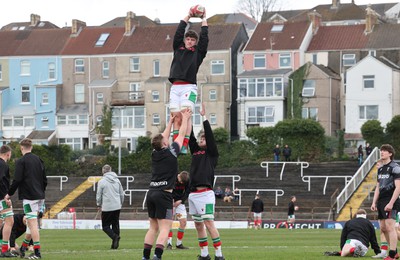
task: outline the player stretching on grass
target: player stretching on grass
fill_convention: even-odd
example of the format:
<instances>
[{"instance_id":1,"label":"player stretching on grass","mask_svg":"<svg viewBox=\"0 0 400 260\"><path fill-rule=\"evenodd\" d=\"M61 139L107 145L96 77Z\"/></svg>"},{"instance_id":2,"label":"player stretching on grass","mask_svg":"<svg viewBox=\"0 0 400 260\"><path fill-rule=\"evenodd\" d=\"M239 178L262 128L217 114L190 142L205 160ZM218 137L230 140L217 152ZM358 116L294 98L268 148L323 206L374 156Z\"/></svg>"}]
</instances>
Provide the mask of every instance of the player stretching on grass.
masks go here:
<instances>
[{"instance_id":1,"label":"player stretching on grass","mask_svg":"<svg viewBox=\"0 0 400 260\"><path fill-rule=\"evenodd\" d=\"M190 173L190 181L189 211L194 221L197 232L199 245L201 249L201 254L198 258L198 260L209 260L211 259L208 252L207 229L212 239L215 250L215 260L223 260L225 259L222 254L221 243L218 230L215 226L214 221L215 195L213 190L214 172L219 156L218 150L210 124L205 115L205 111L204 104L202 104L202 109L199 114L204 118L203 124L204 130L204 134L201 135L198 144L193 132L192 130L189 145L192 155L192 159Z\"/></svg>"},{"instance_id":2,"label":"player stretching on grass","mask_svg":"<svg viewBox=\"0 0 400 260\"><path fill-rule=\"evenodd\" d=\"M175 118L173 126L173 140L175 140L182 122L180 110L181 111L188 108L194 111L194 105L197 99L197 73L200 66L207 53L208 43L208 27L205 12L202 18L200 37L198 35L195 31L191 30L185 31L189 21L193 16L190 10L188 15L181 20L177 28L174 38L173 45L174 55L170 70L169 80L172 84L170 92L170 98L169 105L170 111L174 114ZM190 120L187 127L188 131L185 136L181 153L186 155L190 132L191 120Z\"/></svg>"}]
</instances>

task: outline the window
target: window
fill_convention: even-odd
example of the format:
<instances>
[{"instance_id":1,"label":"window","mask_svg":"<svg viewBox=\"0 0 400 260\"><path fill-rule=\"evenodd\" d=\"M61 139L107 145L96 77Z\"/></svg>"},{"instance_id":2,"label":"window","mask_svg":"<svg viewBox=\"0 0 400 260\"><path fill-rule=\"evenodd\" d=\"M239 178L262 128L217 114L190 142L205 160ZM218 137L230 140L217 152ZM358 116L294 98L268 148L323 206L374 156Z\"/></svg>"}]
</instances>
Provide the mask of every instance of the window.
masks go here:
<instances>
[{"instance_id":1,"label":"window","mask_svg":"<svg viewBox=\"0 0 400 260\"><path fill-rule=\"evenodd\" d=\"M129 96L129 100L138 100L140 97L139 88L140 90L140 83L136 82L131 82L129 86L129 92L130 90Z\"/></svg>"},{"instance_id":2,"label":"window","mask_svg":"<svg viewBox=\"0 0 400 260\"><path fill-rule=\"evenodd\" d=\"M369 105L365 106L359 106L359 119L366 120L378 119L378 114L379 110L377 105Z\"/></svg>"},{"instance_id":3,"label":"window","mask_svg":"<svg viewBox=\"0 0 400 260\"><path fill-rule=\"evenodd\" d=\"M49 125L49 118L47 117L42 117L41 119L42 123L42 127L48 127Z\"/></svg>"},{"instance_id":4,"label":"window","mask_svg":"<svg viewBox=\"0 0 400 260\"><path fill-rule=\"evenodd\" d=\"M21 88L21 102L24 103L30 103L30 86L28 85L22 85Z\"/></svg>"},{"instance_id":5,"label":"window","mask_svg":"<svg viewBox=\"0 0 400 260\"><path fill-rule=\"evenodd\" d=\"M302 96L305 97L313 97L315 94L315 80L305 80L303 85Z\"/></svg>"},{"instance_id":6,"label":"window","mask_svg":"<svg viewBox=\"0 0 400 260\"><path fill-rule=\"evenodd\" d=\"M369 50L369 54L370 56L374 56L375 58L376 54L376 50Z\"/></svg>"},{"instance_id":7,"label":"window","mask_svg":"<svg viewBox=\"0 0 400 260\"><path fill-rule=\"evenodd\" d=\"M3 117L3 127L33 127L34 125L34 118L32 117L14 116L15 117L10 116L12 117Z\"/></svg>"},{"instance_id":8,"label":"window","mask_svg":"<svg viewBox=\"0 0 400 260\"><path fill-rule=\"evenodd\" d=\"M249 107L247 113L247 124L255 124L269 122L274 122L274 108L272 107Z\"/></svg>"},{"instance_id":9,"label":"window","mask_svg":"<svg viewBox=\"0 0 400 260\"><path fill-rule=\"evenodd\" d=\"M155 125L159 125L160 123L160 115L157 113L153 114L152 122L153 120L152 124Z\"/></svg>"},{"instance_id":10,"label":"window","mask_svg":"<svg viewBox=\"0 0 400 260\"><path fill-rule=\"evenodd\" d=\"M210 124L212 125L216 125L217 123L217 121L216 114L210 114Z\"/></svg>"},{"instance_id":11,"label":"window","mask_svg":"<svg viewBox=\"0 0 400 260\"><path fill-rule=\"evenodd\" d=\"M140 59L137 57L131 57L130 60L130 72L139 72L140 70Z\"/></svg>"},{"instance_id":12,"label":"window","mask_svg":"<svg viewBox=\"0 0 400 260\"><path fill-rule=\"evenodd\" d=\"M102 77L105 78L109 78L109 61L103 61L102 66Z\"/></svg>"},{"instance_id":13,"label":"window","mask_svg":"<svg viewBox=\"0 0 400 260\"><path fill-rule=\"evenodd\" d=\"M319 55L315 54L312 54L312 62L313 64L317 64L317 56Z\"/></svg>"},{"instance_id":14,"label":"window","mask_svg":"<svg viewBox=\"0 0 400 260\"><path fill-rule=\"evenodd\" d=\"M266 68L266 58L264 54L255 54L254 57L254 68Z\"/></svg>"},{"instance_id":15,"label":"window","mask_svg":"<svg viewBox=\"0 0 400 260\"><path fill-rule=\"evenodd\" d=\"M145 118L144 107L128 107L124 108L118 109L113 109L113 118L114 126L119 126L121 123L121 128L124 129L131 129L135 128L138 129L144 129L145 125Z\"/></svg>"},{"instance_id":16,"label":"window","mask_svg":"<svg viewBox=\"0 0 400 260\"><path fill-rule=\"evenodd\" d=\"M86 115L78 115L78 124L81 125L87 125L88 123L88 116Z\"/></svg>"},{"instance_id":17,"label":"window","mask_svg":"<svg viewBox=\"0 0 400 260\"><path fill-rule=\"evenodd\" d=\"M282 24L276 24L272 26L271 31L272 32L282 32L284 27L284 25Z\"/></svg>"},{"instance_id":18,"label":"window","mask_svg":"<svg viewBox=\"0 0 400 260\"><path fill-rule=\"evenodd\" d=\"M159 91L152 91L152 98L153 102L159 102L160 100L160 95Z\"/></svg>"},{"instance_id":19,"label":"window","mask_svg":"<svg viewBox=\"0 0 400 260\"><path fill-rule=\"evenodd\" d=\"M41 98L41 104L48 104L49 102L49 97L48 93L42 93Z\"/></svg>"},{"instance_id":20,"label":"window","mask_svg":"<svg viewBox=\"0 0 400 260\"><path fill-rule=\"evenodd\" d=\"M281 54L280 55L279 60L279 64L280 68L290 68L291 66L291 54L289 53L283 53Z\"/></svg>"},{"instance_id":21,"label":"window","mask_svg":"<svg viewBox=\"0 0 400 260\"><path fill-rule=\"evenodd\" d=\"M84 101L84 84L76 84L75 87L75 103L83 103Z\"/></svg>"},{"instance_id":22,"label":"window","mask_svg":"<svg viewBox=\"0 0 400 260\"><path fill-rule=\"evenodd\" d=\"M21 61L20 66L21 64L21 75L30 75L30 62L25 60L26 61Z\"/></svg>"},{"instance_id":23,"label":"window","mask_svg":"<svg viewBox=\"0 0 400 260\"><path fill-rule=\"evenodd\" d=\"M70 146L72 150L81 150L81 138L60 138L59 140L59 144L65 144Z\"/></svg>"},{"instance_id":24,"label":"window","mask_svg":"<svg viewBox=\"0 0 400 260\"><path fill-rule=\"evenodd\" d=\"M84 60L82 59L75 59L74 64L75 62L75 73L84 73Z\"/></svg>"},{"instance_id":25,"label":"window","mask_svg":"<svg viewBox=\"0 0 400 260\"><path fill-rule=\"evenodd\" d=\"M214 75L223 75L225 69L224 60L214 60L212 61L211 62L211 74Z\"/></svg>"},{"instance_id":26,"label":"window","mask_svg":"<svg viewBox=\"0 0 400 260\"><path fill-rule=\"evenodd\" d=\"M356 64L355 54L343 54L343 66L352 66Z\"/></svg>"},{"instance_id":27,"label":"window","mask_svg":"<svg viewBox=\"0 0 400 260\"><path fill-rule=\"evenodd\" d=\"M61 116L57 116L57 125L65 125L67 120L66 121L67 116L63 115L59 115Z\"/></svg>"},{"instance_id":28,"label":"window","mask_svg":"<svg viewBox=\"0 0 400 260\"><path fill-rule=\"evenodd\" d=\"M103 104L104 100L103 93L97 93L96 98L97 96L97 104Z\"/></svg>"},{"instance_id":29,"label":"window","mask_svg":"<svg viewBox=\"0 0 400 260\"><path fill-rule=\"evenodd\" d=\"M56 79L56 76L55 63L49 63L48 66L48 78L51 80Z\"/></svg>"},{"instance_id":30,"label":"window","mask_svg":"<svg viewBox=\"0 0 400 260\"><path fill-rule=\"evenodd\" d=\"M95 47L102 47L104 45L110 34L111 33L102 33L97 41L95 45Z\"/></svg>"},{"instance_id":31,"label":"window","mask_svg":"<svg viewBox=\"0 0 400 260\"><path fill-rule=\"evenodd\" d=\"M34 125L34 118L32 117L24 117L24 126L27 127L33 127Z\"/></svg>"},{"instance_id":32,"label":"window","mask_svg":"<svg viewBox=\"0 0 400 260\"><path fill-rule=\"evenodd\" d=\"M374 88L374 84L375 76L373 75L364 75L363 78L363 85L364 89L372 89Z\"/></svg>"},{"instance_id":33,"label":"window","mask_svg":"<svg viewBox=\"0 0 400 260\"><path fill-rule=\"evenodd\" d=\"M273 78L258 78L240 79L239 82L240 93L239 93L241 97L279 97L283 95L283 78L277 77Z\"/></svg>"},{"instance_id":34,"label":"window","mask_svg":"<svg viewBox=\"0 0 400 260\"><path fill-rule=\"evenodd\" d=\"M209 100L212 101L216 101L217 99L217 91L215 90L210 90L209 93Z\"/></svg>"},{"instance_id":35,"label":"window","mask_svg":"<svg viewBox=\"0 0 400 260\"><path fill-rule=\"evenodd\" d=\"M318 116L318 109L316 108L302 108L302 118L305 119L311 119L315 121L319 120L318 119L317 114Z\"/></svg>"},{"instance_id":36,"label":"window","mask_svg":"<svg viewBox=\"0 0 400 260\"><path fill-rule=\"evenodd\" d=\"M153 63L153 76L155 77L159 77L160 75L160 61L158 60L154 60Z\"/></svg>"}]
</instances>

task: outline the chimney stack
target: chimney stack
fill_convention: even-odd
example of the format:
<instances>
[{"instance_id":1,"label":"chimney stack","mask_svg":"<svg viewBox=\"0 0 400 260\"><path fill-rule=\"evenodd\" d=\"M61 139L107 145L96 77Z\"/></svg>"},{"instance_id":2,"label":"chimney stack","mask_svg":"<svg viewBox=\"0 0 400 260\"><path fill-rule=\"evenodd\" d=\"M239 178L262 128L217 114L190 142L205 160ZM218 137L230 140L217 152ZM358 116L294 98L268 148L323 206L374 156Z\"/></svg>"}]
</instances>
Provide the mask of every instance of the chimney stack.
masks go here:
<instances>
[{"instance_id":1,"label":"chimney stack","mask_svg":"<svg viewBox=\"0 0 400 260\"><path fill-rule=\"evenodd\" d=\"M86 27L86 23L82 21L75 19L72 20L71 32L71 36L75 37L78 36L78 35L83 28Z\"/></svg>"},{"instance_id":2,"label":"chimney stack","mask_svg":"<svg viewBox=\"0 0 400 260\"><path fill-rule=\"evenodd\" d=\"M312 10L314 11L308 13L309 20L311 21L312 25L312 30L314 36L317 32L322 23L322 17L316 10Z\"/></svg>"},{"instance_id":3,"label":"chimney stack","mask_svg":"<svg viewBox=\"0 0 400 260\"><path fill-rule=\"evenodd\" d=\"M333 9L337 9L338 8L340 4L340 0L332 0L332 4L331 8Z\"/></svg>"},{"instance_id":4,"label":"chimney stack","mask_svg":"<svg viewBox=\"0 0 400 260\"><path fill-rule=\"evenodd\" d=\"M35 26L39 23L41 18L40 17L39 15L35 14L31 14L30 17L30 26Z\"/></svg>"},{"instance_id":5,"label":"chimney stack","mask_svg":"<svg viewBox=\"0 0 400 260\"><path fill-rule=\"evenodd\" d=\"M372 9L370 3L366 9L366 17L365 30L365 34L367 34L371 33L375 24L378 24L378 20L379 14Z\"/></svg>"},{"instance_id":6,"label":"chimney stack","mask_svg":"<svg viewBox=\"0 0 400 260\"><path fill-rule=\"evenodd\" d=\"M131 11L127 12L127 15L125 19L125 31L124 35L127 36L131 35L135 27L135 20L134 22L135 15L136 14Z\"/></svg>"}]
</instances>

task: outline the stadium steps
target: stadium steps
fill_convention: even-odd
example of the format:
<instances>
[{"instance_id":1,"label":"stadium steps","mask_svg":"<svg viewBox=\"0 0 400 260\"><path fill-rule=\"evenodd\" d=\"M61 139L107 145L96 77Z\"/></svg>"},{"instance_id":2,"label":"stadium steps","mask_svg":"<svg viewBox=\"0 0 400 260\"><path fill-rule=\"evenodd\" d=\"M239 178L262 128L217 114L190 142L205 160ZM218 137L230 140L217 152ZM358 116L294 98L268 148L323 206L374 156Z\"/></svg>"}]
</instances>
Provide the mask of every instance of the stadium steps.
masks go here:
<instances>
[{"instance_id":1,"label":"stadium steps","mask_svg":"<svg viewBox=\"0 0 400 260\"><path fill-rule=\"evenodd\" d=\"M93 182L89 182L88 180L84 180L79 186L74 189L67 195L56 203L51 207L51 211L47 214L45 214L45 218L54 218L59 213L65 209L70 203L76 199L82 194L86 192L89 189L93 187ZM101 178L102 177L99 177L95 179L96 184Z\"/></svg>"},{"instance_id":2,"label":"stadium steps","mask_svg":"<svg viewBox=\"0 0 400 260\"><path fill-rule=\"evenodd\" d=\"M348 201L343 208L339 214L336 219L338 221L346 221L350 219L352 214L354 214L356 210L362 207L363 203L367 198L371 192L375 189L376 181L376 174L377 170L376 165L375 166L371 168L371 169L364 180L360 185L356 191Z\"/></svg>"}]
</instances>

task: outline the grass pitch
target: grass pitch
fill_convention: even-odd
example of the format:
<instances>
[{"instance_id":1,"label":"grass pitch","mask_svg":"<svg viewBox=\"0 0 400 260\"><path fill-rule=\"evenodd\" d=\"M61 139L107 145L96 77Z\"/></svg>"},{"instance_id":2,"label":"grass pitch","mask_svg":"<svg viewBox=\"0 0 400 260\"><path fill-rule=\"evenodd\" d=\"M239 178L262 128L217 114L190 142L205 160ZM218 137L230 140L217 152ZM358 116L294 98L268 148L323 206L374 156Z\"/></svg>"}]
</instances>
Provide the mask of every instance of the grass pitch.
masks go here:
<instances>
[{"instance_id":1,"label":"grass pitch","mask_svg":"<svg viewBox=\"0 0 400 260\"><path fill-rule=\"evenodd\" d=\"M221 229L220 233L223 254L227 260L262 259L278 260L283 259L339 259L339 257L323 256L324 251L339 251L340 235L341 230L319 229L301 229L297 230L277 229L264 229L260 230L246 229ZM134 259L140 260L142 256L143 240L147 230L122 230L119 250L110 250L111 241L102 230L49 230L41 229L42 259L56 260L61 259L94 259L98 260L103 259L111 260ZM163 256L163 260L195 260L200 253L195 230L191 229L185 231L184 245L191 248L187 250L165 250ZM209 249L210 255L214 260L214 250L211 239L209 237ZM367 256L371 256L375 253L370 249ZM176 240L176 233L174 229L174 244ZM153 247L151 256L155 252ZM17 242L22 242L20 237Z\"/></svg>"}]
</instances>

